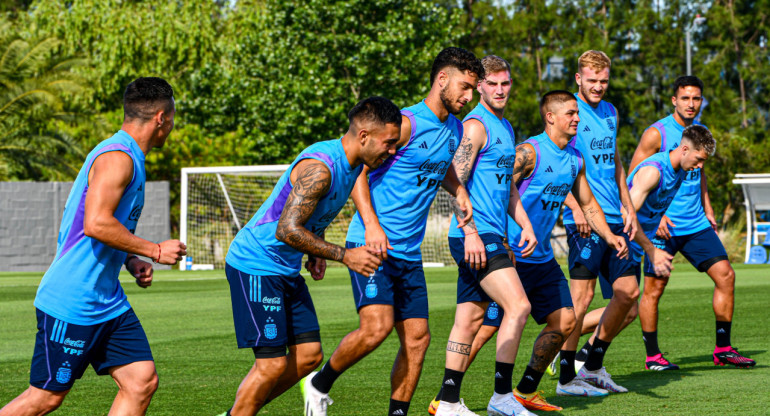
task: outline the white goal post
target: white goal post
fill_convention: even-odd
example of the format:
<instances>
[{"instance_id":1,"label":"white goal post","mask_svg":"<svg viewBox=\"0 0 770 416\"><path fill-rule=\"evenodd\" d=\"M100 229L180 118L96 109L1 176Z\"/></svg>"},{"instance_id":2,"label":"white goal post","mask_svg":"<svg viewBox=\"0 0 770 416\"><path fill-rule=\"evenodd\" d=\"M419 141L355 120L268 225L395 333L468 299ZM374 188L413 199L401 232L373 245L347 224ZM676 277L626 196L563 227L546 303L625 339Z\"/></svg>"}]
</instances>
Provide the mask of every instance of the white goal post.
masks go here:
<instances>
[{"instance_id":1,"label":"white goal post","mask_svg":"<svg viewBox=\"0 0 770 416\"><path fill-rule=\"evenodd\" d=\"M758 211L770 211L770 173L763 174L736 174L732 184L741 185L744 196L744 203L747 217L746 218L747 233L746 242L746 254L745 261L748 262L751 246L763 243L759 239L759 234L767 236L770 231L770 221L759 221L757 214Z\"/></svg>"},{"instance_id":2,"label":"white goal post","mask_svg":"<svg viewBox=\"0 0 770 416\"><path fill-rule=\"evenodd\" d=\"M180 240L187 245L188 257L192 260L190 265L185 262L180 263L180 269L195 268L224 268L224 259L230 243L240 229L247 223L270 194L277 181L289 165L267 165L263 166L202 167L183 168L181 174ZM449 252L447 240L451 211L450 197L444 190L440 190L431 208L422 249L424 266L441 266L454 263ZM326 240L344 246L349 222L356 210L351 199L326 231ZM329 262L330 267L335 262Z\"/></svg>"}]
</instances>

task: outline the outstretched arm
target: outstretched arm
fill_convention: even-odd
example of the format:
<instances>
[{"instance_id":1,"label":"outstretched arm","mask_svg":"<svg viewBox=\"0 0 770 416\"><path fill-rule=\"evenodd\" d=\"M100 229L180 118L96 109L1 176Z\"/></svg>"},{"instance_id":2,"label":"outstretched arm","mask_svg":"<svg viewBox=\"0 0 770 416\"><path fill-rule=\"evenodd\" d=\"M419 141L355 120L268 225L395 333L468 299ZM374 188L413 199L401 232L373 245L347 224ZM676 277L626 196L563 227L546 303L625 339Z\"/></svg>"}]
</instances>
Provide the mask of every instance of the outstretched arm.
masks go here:
<instances>
[{"instance_id":1,"label":"outstretched arm","mask_svg":"<svg viewBox=\"0 0 770 416\"><path fill-rule=\"evenodd\" d=\"M572 193L580 206L589 226L612 247L618 251L618 257L625 258L628 254L628 248L623 237L613 234L606 221L604 214L594 196L591 190L585 175L585 165L579 172L573 186Z\"/></svg>"},{"instance_id":2,"label":"outstretched arm","mask_svg":"<svg viewBox=\"0 0 770 416\"><path fill-rule=\"evenodd\" d=\"M324 163L314 159L305 159L295 165L290 175L293 186L288 196L277 225L276 238L297 250L312 256L341 262L357 272L364 274L371 274L380 264L379 259L372 255L363 255L366 251L361 250L351 253L344 248L328 242L307 229L305 225L314 212L320 199L329 191L331 184L331 173Z\"/></svg>"}]
</instances>

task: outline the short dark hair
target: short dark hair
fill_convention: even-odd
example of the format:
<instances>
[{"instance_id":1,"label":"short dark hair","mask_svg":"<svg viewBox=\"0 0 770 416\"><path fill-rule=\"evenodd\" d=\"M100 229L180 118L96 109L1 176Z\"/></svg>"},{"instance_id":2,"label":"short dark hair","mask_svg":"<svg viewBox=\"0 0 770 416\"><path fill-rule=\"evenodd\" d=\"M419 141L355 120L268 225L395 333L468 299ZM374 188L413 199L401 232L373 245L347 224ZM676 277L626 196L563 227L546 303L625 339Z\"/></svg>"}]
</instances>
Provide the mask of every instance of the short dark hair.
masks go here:
<instances>
[{"instance_id":1,"label":"short dark hair","mask_svg":"<svg viewBox=\"0 0 770 416\"><path fill-rule=\"evenodd\" d=\"M556 104L562 104L571 101L576 101L575 96L571 92L564 90L552 90L543 95L540 101L540 112L543 123L547 122L545 116L547 112L551 111L552 107Z\"/></svg>"},{"instance_id":2,"label":"short dark hair","mask_svg":"<svg viewBox=\"0 0 770 416\"><path fill-rule=\"evenodd\" d=\"M709 130L705 127L701 125L690 125L683 130L682 137L683 140L689 140L692 144L695 150L705 150L709 155L713 155L715 151L716 142Z\"/></svg>"},{"instance_id":3,"label":"short dark hair","mask_svg":"<svg viewBox=\"0 0 770 416\"><path fill-rule=\"evenodd\" d=\"M170 112L171 106L171 102L174 97L173 90L169 83L163 79L158 77L142 77L136 79L127 86L123 96L124 116L127 119L133 119L150 120L161 105Z\"/></svg>"},{"instance_id":4,"label":"short dark hair","mask_svg":"<svg viewBox=\"0 0 770 416\"><path fill-rule=\"evenodd\" d=\"M704 82L696 76L688 75L678 77L674 82L673 87L673 96L676 96L679 89L685 87L690 86L694 86L699 88L702 95L704 87Z\"/></svg>"},{"instance_id":5,"label":"short dark hair","mask_svg":"<svg viewBox=\"0 0 770 416\"><path fill-rule=\"evenodd\" d=\"M372 122L384 124L394 124L400 127L402 118L399 108L387 98L376 96L372 96L360 101L349 111L348 116L350 124L357 122Z\"/></svg>"},{"instance_id":6,"label":"short dark hair","mask_svg":"<svg viewBox=\"0 0 770 416\"><path fill-rule=\"evenodd\" d=\"M430 76L430 84L432 85L438 73L446 67L452 67L461 71L461 72L468 71L476 74L480 80L485 77L484 68L480 60L471 52L465 49L457 47L448 47L441 51L434 60Z\"/></svg>"}]
</instances>

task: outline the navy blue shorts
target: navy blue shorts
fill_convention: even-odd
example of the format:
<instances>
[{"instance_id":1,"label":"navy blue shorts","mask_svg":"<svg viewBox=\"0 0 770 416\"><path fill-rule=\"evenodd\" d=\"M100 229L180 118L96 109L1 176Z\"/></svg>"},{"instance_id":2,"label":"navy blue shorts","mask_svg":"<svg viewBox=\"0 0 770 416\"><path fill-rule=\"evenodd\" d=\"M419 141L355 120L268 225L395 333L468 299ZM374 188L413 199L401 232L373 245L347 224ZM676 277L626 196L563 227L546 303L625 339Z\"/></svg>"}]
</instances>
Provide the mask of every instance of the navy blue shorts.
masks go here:
<instances>
[{"instance_id":1,"label":"navy blue shorts","mask_svg":"<svg viewBox=\"0 0 770 416\"><path fill-rule=\"evenodd\" d=\"M37 309L37 328L36 343L31 365L30 378L30 385L42 389L52 391L66 391L72 388L75 380L81 378L89 363L99 375L107 375L112 367L143 361L154 361L146 335L134 311L130 309L114 319L99 324L86 326L69 323L55 318Z\"/></svg>"},{"instance_id":2,"label":"navy blue shorts","mask_svg":"<svg viewBox=\"0 0 770 416\"><path fill-rule=\"evenodd\" d=\"M569 267L571 279L593 279L600 275L605 277L611 286L618 277L635 275L639 263L634 261L633 256L629 255L626 259L617 258L617 251L611 248L599 235L592 231L588 238L581 237L574 224L565 224L569 248ZM624 224L608 224L613 234L624 236L627 245L630 245L629 237L623 230ZM590 273L583 273L577 274L573 273L580 264Z\"/></svg>"},{"instance_id":3,"label":"navy blue shorts","mask_svg":"<svg viewBox=\"0 0 770 416\"><path fill-rule=\"evenodd\" d=\"M357 310L364 306L373 304L392 305L394 309L394 318L396 322L411 318L428 318L428 297L425 277L421 261L411 261L389 256L376 271L373 276L364 276L349 269L354 299ZM354 248L363 245L346 241L346 248Z\"/></svg>"},{"instance_id":4,"label":"navy blue shorts","mask_svg":"<svg viewBox=\"0 0 770 416\"><path fill-rule=\"evenodd\" d=\"M556 260L552 258L542 263L531 263L517 262L516 268L531 306L531 315L539 325L545 323L548 315L553 312L566 307L573 307L570 290L565 276Z\"/></svg>"},{"instance_id":5,"label":"navy blue shorts","mask_svg":"<svg viewBox=\"0 0 770 416\"><path fill-rule=\"evenodd\" d=\"M489 302L493 300L484 292L480 285L480 281L488 274L494 271L508 267L513 268L513 264L508 256L507 250L503 244L502 237L491 233L485 233L479 235L485 246L487 260L487 264L485 268L478 270L473 269L464 261L465 251L464 238L449 237L449 243L450 253L458 265L457 304L468 302Z\"/></svg>"},{"instance_id":6,"label":"navy blue shorts","mask_svg":"<svg viewBox=\"0 0 770 416\"><path fill-rule=\"evenodd\" d=\"M303 276L257 276L246 273L226 264L226 274L230 287L234 324L238 348L260 348L265 347L282 348L280 355L285 355L285 346L299 343L295 336L319 331L319 324L311 297ZM317 337L306 341L318 341Z\"/></svg>"},{"instance_id":7,"label":"navy blue shorts","mask_svg":"<svg viewBox=\"0 0 770 416\"><path fill-rule=\"evenodd\" d=\"M706 272L710 267L719 262L728 259L726 251L715 231L710 227L695 233L681 236L673 236L668 240L656 237L651 240L655 246L673 255L680 251L689 262L701 272ZM656 277L653 266L645 256L645 262L644 271L646 276Z\"/></svg>"},{"instance_id":8,"label":"navy blue shorts","mask_svg":"<svg viewBox=\"0 0 770 416\"><path fill-rule=\"evenodd\" d=\"M499 307L496 302L490 302L487 308L484 316L483 325L489 326L500 327L504 313L503 309Z\"/></svg>"}]
</instances>

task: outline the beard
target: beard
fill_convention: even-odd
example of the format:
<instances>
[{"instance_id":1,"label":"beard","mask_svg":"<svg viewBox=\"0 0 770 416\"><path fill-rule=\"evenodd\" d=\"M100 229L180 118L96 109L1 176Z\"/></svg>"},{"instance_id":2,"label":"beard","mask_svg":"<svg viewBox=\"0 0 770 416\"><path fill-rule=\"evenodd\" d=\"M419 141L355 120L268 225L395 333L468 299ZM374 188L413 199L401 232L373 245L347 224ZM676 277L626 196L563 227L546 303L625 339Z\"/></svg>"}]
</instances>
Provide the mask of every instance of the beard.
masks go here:
<instances>
[{"instance_id":1,"label":"beard","mask_svg":"<svg viewBox=\"0 0 770 416\"><path fill-rule=\"evenodd\" d=\"M455 99L452 99L448 92L448 86L441 90L440 94L440 98L442 103L449 113L456 115L460 113L461 109Z\"/></svg>"}]
</instances>

